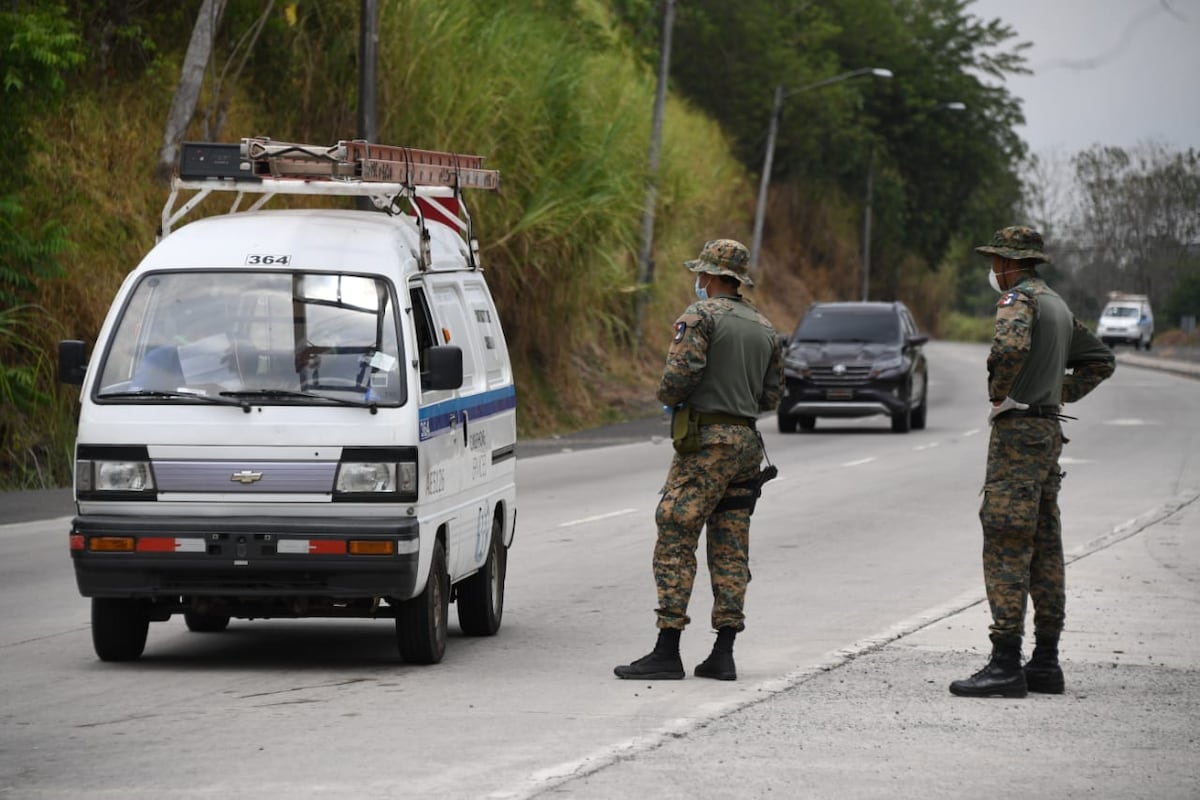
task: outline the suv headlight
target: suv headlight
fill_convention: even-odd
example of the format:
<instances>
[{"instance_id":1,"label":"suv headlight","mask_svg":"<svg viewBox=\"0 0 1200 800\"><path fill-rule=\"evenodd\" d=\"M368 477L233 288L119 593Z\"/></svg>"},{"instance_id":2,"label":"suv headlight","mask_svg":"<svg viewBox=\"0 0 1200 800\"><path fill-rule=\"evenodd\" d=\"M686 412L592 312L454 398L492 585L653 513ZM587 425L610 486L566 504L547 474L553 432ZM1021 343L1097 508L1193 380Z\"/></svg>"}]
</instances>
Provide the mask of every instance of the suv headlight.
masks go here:
<instances>
[{"instance_id":1,"label":"suv headlight","mask_svg":"<svg viewBox=\"0 0 1200 800\"><path fill-rule=\"evenodd\" d=\"M904 365L904 358L898 355L875 362L871 371L871 377L877 377L892 372L900 371Z\"/></svg>"},{"instance_id":2,"label":"suv headlight","mask_svg":"<svg viewBox=\"0 0 1200 800\"><path fill-rule=\"evenodd\" d=\"M789 353L784 355L784 364L785 374L791 375L795 377L808 377L810 373L808 365L805 359L799 355Z\"/></svg>"}]
</instances>

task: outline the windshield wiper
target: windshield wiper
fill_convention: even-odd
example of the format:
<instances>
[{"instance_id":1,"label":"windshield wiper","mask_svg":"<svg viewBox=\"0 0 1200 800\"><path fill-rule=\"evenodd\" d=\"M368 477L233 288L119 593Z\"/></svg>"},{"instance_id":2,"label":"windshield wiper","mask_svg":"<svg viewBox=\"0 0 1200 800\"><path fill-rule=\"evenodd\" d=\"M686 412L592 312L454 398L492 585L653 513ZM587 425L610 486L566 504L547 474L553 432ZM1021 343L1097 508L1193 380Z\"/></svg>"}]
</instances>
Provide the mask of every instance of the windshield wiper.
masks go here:
<instances>
[{"instance_id":1,"label":"windshield wiper","mask_svg":"<svg viewBox=\"0 0 1200 800\"><path fill-rule=\"evenodd\" d=\"M98 394L98 399L109 399L139 397L144 398L164 398L197 400L213 404L241 407L246 414L250 412L249 405L244 402L228 398L211 395L203 393L165 390L150 390L145 389L116 392L109 392ZM228 394L222 391L222 395Z\"/></svg>"},{"instance_id":2,"label":"windshield wiper","mask_svg":"<svg viewBox=\"0 0 1200 800\"><path fill-rule=\"evenodd\" d=\"M349 406L369 409L371 414L377 414L378 410L377 405L374 401L364 402L338 397L300 391L275 389L260 389L258 390L224 391L220 393L223 397L236 398L287 399L305 399L326 401Z\"/></svg>"}]
</instances>

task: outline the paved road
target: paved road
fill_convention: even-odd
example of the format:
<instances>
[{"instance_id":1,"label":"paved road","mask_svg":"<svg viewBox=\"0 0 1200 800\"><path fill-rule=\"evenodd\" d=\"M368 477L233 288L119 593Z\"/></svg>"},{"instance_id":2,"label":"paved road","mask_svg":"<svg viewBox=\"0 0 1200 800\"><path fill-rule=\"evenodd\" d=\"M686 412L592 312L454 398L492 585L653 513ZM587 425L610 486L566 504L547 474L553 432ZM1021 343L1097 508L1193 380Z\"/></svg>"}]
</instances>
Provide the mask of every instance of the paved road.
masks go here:
<instances>
[{"instance_id":1,"label":"paved road","mask_svg":"<svg viewBox=\"0 0 1200 800\"><path fill-rule=\"evenodd\" d=\"M1200 796L1200 548L1199 395L1181 378L1121 370L1120 383L1082 413L1071 455L1068 629L1063 649L1069 687L1065 696L1002 700L954 699L945 685L983 665L988 617L978 580L953 566L976 557L975 542L920 527L935 522L919 511L929 458L941 452L936 482L952 484L943 516L968 520L981 438L960 433L979 412L939 406L928 431L902 438L864 426L786 437L767 435L772 453L789 463L756 516L753 630L739 647L740 680L732 686L691 679L666 686L613 680L608 669L649 645L645 531L653 490L618 486L599 497L580 488L601 458L540 458L533 449L519 454L523 472L553 502L533 502L510 571L511 595L504 635L491 642L452 641L449 659L435 671L393 668L389 644L364 623L329 629L312 623L314 645L295 639L286 623L246 623L258 639L237 631L218 642L188 635L177 622L154 632L150 659L138 666L113 668L91 660L81 598L59 591L56 608L30 602L30 613L7 614L0 724L0 797L400 797L418 787L443 797L953 798L982 796L1194 800ZM11 609L49 593L16 557L16 544L42 548L58 582L71 580L60 546L46 537L21 533L0 563L0 586ZM662 418L538 443L547 453L663 435ZM1175 444L1159 463L1125 463L1105 452L1150 440ZM890 527L845 484L880 477L873 492L898 523ZM698 630L685 637L688 664L703 656L706 601L697 593ZM1166 390L1177 400L1156 420L1146 400ZM932 561L926 539L937 533L944 563ZM596 521L607 502L609 516L633 510L616 525ZM637 444L612 448L615 455L647 452ZM54 622L51 634L33 627L38 615ZM473 780L493 788L480 794L461 789ZM978 377L966 359L951 374ZM1140 507L1138 500L1152 489L1162 496ZM595 740L590 750L563 743ZM886 578L910 575L907 588ZM611 506L614 495L637 509ZM508 777L489 784L498 766ZM588 563L565 558L588 551Z\"/></svg>"}]
</instances>

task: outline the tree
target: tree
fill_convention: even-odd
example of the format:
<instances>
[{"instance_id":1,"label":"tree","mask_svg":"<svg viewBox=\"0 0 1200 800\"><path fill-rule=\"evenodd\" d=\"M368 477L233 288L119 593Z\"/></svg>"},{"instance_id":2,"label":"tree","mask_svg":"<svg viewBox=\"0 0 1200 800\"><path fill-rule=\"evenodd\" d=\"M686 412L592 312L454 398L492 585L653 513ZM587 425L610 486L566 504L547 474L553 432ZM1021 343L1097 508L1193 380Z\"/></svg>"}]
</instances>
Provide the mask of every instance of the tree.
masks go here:
<instances>
[{"instance_id":1,"label":"tree","mask_svg":"<svg viewBox=\"0 0 1200 800\"><path fill-rule=\"evenodd\" d=\"M1098 146L1078 154L1073 160L1081 201L1080 215L1075 224L1076 253L1086 262L1094 289L1099 295L1112 289L1148 294L1153 304L1161 305L1195 260L1191 249L1200 239L1200 155L1197 151L1171 152L1162 144L1144 143L1132 149Z\"/></svg>"},{"instance_id":2,"label":"tree","mask_svg":"<svg viewBox=\"0 0 1200 800\"><path fill-rule=\"evenodd\" d=\"M211 59L215 37L227 0L203 0L194 25L190 42L185 55L179 83L165 125L163 139L155 172L156 179L166 184L174 167L178 154L179 146L193 117L204 80L205 71Z\"/></svg>"}]
</instances>

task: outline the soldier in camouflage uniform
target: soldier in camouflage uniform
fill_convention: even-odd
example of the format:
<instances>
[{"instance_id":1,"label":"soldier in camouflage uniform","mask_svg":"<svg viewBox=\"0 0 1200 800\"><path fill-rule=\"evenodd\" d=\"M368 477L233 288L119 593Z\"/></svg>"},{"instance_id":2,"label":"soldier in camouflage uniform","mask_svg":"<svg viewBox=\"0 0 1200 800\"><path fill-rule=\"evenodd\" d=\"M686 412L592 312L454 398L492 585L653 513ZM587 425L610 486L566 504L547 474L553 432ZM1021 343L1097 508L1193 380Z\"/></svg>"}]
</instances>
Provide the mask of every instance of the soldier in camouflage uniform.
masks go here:
<instances>
[{"instance_id":1,"label":"soldier in camouflage uniform","mask_svg":"<svg viewBox=\"0 0 1200 800\"><path fill-rule=\"evenodd\" d=\"M695 669L695 675L722 680L737 679L732 652L735 635L744 629L743 601L750 574L748 559L750 517L760 490L760 464L765 453L755 423L758 414L775 409L783 393L781 340L767 319L738 293L739 285L753 286L748 273L748 250L733 239L706 242L698 259L684 263L696 276L697 300L678 317L657 397L677 415L690 413L698 424L698 440L690 447L676 439L676 451L656 513L658 534L652 562L659 606L657 610L658 640L652 653L614 670L620 678L679 679L685 676L679 652L680 633L691 620L686 613L697 567L696 552L701 529L706 527L706 549L714 599L711 621L718 635L711 655Z\"/></svg>"},{"instance_id":2,"label":"soldier in camouflage uniform","mask_svg":"<svg viewBox=\"0 0 1200 800\"><path fill-rule=\"evenodd\" d=\"M1058 499L1063 474L1058 463L1064 441L1060 418L1061 404L1079 400L1114 372L1115 360L1112 352L1075 318L1063 299L1036 273L1037 264L1048 261L1039 232L1023 225L998 230L990 244L975 249L991 257L990 285L1001 294L997 308L994 338L987 364L991 430L981 511L985 584L993 621L989 631L993 649L990 662L972 677L950 683L954 695L1024 697L1028 691L1062 694L1065 683L1058 657L1058 644L1065 617L1064 565ZM1027 597L1033 597L1036 645L1030 660L1022 669L1021 652Z\"/></svg>"}]
</instances>

